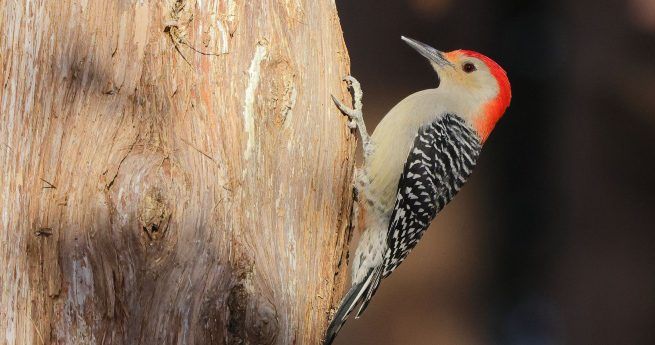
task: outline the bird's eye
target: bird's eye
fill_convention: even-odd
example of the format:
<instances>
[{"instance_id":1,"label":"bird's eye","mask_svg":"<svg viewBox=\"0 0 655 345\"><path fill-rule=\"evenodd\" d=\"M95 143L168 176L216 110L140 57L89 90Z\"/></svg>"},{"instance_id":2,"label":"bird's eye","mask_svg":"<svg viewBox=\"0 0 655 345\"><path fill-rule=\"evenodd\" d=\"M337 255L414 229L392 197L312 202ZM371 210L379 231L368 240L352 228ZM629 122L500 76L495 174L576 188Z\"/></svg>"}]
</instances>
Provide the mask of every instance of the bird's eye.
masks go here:
<instances>
[{"instance_id":1,"label":"bird's eye","mask_svg":"<svg viewBox=\"0 0 655 345\"><path fill-rule=\"evenodd\" d=\"M468 62L462 66L463 71L467 73L470 73L476 70L476 66L472 63Z\"/></svg>"}]
</instances>

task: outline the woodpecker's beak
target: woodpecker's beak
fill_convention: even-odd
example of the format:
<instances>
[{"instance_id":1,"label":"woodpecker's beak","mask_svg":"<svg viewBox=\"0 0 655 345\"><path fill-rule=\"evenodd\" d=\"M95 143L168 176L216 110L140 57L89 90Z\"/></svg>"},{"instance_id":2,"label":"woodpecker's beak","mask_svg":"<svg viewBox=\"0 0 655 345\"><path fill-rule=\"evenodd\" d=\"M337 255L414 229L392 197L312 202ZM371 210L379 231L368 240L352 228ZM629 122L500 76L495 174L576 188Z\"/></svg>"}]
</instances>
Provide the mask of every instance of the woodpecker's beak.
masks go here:
<instances>
[{"instance_id":1,"label":"woodpecker's beak","mask_svg":"<svg viewBox=\"0 0 655 345\"><path fill-rule=\"evenodd\" d=\"M449 66L454 68L454 66L451 62L447 60L442 52L428 45L413 39L401 35L401 39L425 57L431 62L441 67Z\"/></svg>"}]
</instances>

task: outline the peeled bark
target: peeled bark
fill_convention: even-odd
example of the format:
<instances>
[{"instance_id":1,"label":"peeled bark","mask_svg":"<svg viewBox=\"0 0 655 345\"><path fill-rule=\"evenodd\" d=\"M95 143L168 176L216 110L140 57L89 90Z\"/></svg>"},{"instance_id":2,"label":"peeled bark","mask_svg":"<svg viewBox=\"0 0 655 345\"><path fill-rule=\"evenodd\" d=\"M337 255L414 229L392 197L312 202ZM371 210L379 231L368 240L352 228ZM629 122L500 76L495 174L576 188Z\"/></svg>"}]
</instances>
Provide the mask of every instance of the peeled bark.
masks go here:
<instances>
[{"instance_id":1,"label":"peeled bark","mask_svg":"<svg viewBox=\"0 0 655 345\"><path fill-rule=\"evenodd\" d=\"M0 1L1 46L0 167L0 344L317 344L322 337L331 308L343 290L344 275L335 275L345 259L351 203L351 185L355 140L328 96L347 93L340 77L347 74L349 62L333 0L74 1Z\"/></svg>"}]
</instances>

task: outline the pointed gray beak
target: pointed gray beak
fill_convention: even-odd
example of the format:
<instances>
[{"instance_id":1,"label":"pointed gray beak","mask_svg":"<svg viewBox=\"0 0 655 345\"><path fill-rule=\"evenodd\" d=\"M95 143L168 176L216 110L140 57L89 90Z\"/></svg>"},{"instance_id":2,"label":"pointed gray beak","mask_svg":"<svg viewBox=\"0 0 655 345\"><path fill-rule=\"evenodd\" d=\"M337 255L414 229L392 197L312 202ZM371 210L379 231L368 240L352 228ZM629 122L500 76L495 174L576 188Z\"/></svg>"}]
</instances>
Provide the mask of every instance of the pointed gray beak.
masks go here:
<instances>
[{"instance_id":1,"label":"pointed gray beak","mask_svg":"<svg viewBox=\"0 0 655 345\"><path fill-rule=\"evenodd\" d=\"M443 67L447 66L454 67L454 65L445 58L442 52L428 45L413 39L403 36L400 38L417 51L431 62L435 63L439 66Z\"/></svg>"}]
</instances>

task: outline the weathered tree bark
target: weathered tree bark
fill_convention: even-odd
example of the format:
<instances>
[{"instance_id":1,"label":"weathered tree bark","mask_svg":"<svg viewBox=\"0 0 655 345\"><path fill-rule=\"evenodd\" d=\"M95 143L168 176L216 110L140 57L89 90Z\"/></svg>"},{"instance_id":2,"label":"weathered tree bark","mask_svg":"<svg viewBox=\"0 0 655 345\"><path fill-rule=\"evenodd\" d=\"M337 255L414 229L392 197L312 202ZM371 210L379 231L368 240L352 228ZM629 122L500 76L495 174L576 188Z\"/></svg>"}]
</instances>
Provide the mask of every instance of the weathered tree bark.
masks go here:
<instances>
[{"instance_id":1,"label":"weathered tree bark","mask_svg":"<svg viewBox=\"0 0 655 345\"><path fill-rule=\"evenodd\" d=\"M0 344L317 344L321 339L331 308L343 289L344 275L337 275L348 241L354 139L329 97L330 93L346 94L341 77L348 73L349 62L333 0L206 0L148 1L0 0L1 48L0 169Z\"/></svg>"}]
</instances>

